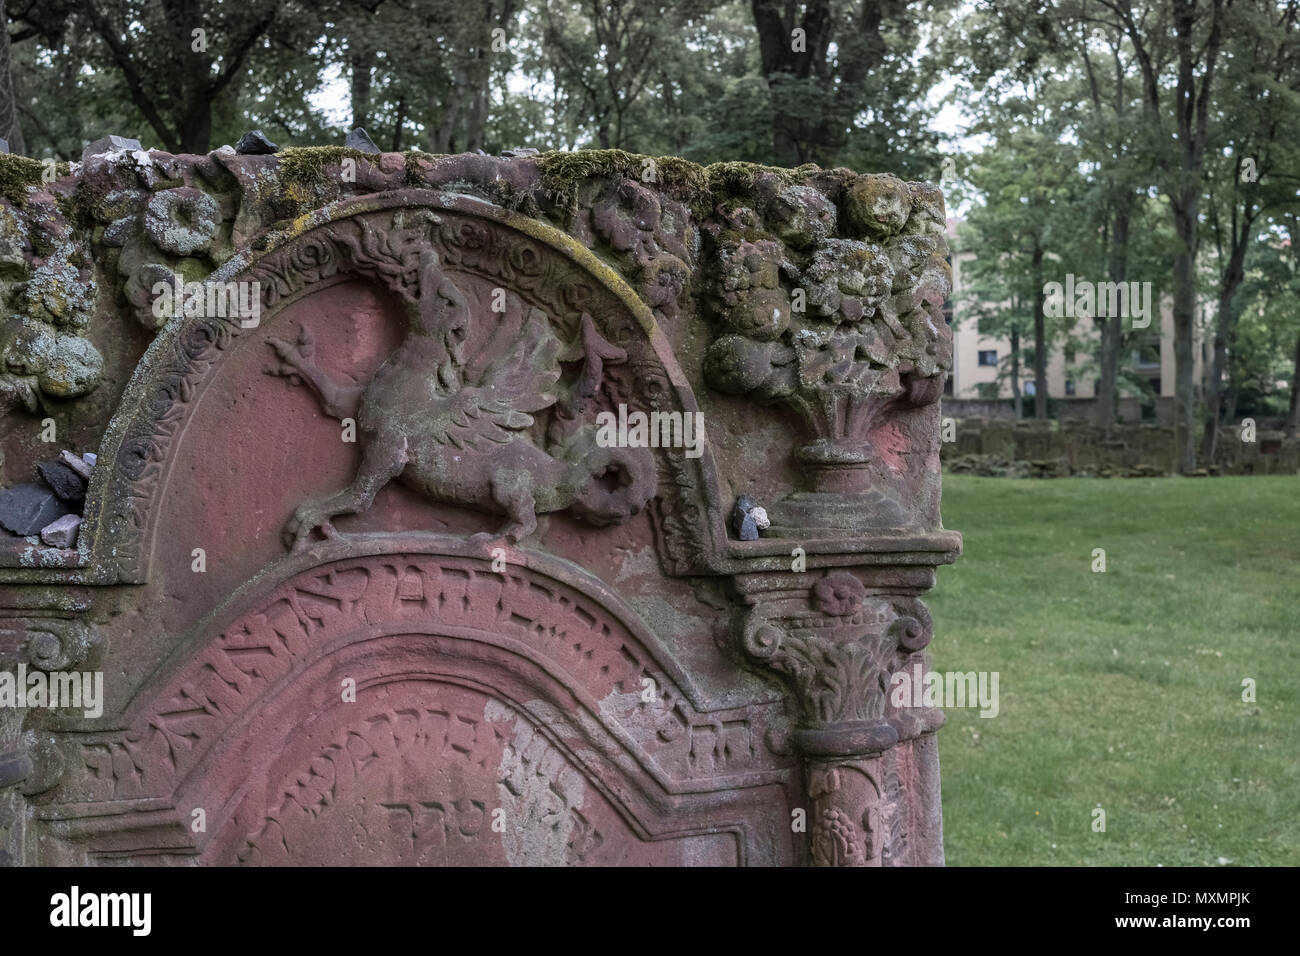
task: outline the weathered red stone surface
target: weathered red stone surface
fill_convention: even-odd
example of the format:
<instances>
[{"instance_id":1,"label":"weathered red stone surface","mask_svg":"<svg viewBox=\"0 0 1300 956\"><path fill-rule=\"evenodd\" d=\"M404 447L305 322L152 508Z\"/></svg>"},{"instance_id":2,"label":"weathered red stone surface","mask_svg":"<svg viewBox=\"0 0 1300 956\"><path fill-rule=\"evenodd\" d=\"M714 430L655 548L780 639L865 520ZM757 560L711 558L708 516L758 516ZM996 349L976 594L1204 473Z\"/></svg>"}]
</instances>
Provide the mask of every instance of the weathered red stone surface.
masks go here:
<instances>
[{"instance_id":1,"label":"weathered red stone surface","mask_svg":"<svg viewBox=\"0 0 1300 956\"><path fill-rule=\"evenodd\" d=\"M961 541L940 525L937 401L950 358L950 334L939 313L949 282L939 191L886 176L662 161L648 183L642 158L603 153L497 159L303 150L277 156L105 154L3 206L12 318L4 332L5 484L21 484L62 448L96 453L75 550L11 535L0 542L0 668L104 673L103 715L64 709L0 710L0 838L7 863L522 865L935 865L943 862L935 710L893 707L885 694L890 674L925 660L933 626L920 599ZM157 315L155 281L170 275L256 285L258 316ZM699 447L606 447L598 426L621 411L703 420Z\"/></svg>"}]
</instances>

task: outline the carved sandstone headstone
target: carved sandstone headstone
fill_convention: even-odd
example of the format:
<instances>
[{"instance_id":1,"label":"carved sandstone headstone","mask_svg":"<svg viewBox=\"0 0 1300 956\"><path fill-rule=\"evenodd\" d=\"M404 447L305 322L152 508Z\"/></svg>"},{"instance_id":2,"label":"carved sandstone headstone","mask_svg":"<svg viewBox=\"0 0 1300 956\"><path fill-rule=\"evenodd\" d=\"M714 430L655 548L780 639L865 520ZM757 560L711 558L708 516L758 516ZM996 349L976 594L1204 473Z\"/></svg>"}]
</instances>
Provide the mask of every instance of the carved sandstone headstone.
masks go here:
<instances>
[{"instance_id":1,"label":"carved sandstone headstone","mask_svg":"<svg viewBox=\"0 0 1300 956\"><path fill-rule=\"evenodd\" d=\"M933 626L921 598L961 543L939 520L938 405L952 342L940 308L949 291L942 198L934 186L842 170L695 164L610 151L445 156L382 153L359 141L338 149L218 150L204 157L104 148L50 184L13 158L10 180L30 185L0 201L0 276L11 316L0 340L4 486L17 489L38 473L76 493L68 534L0 534L0 672L104 676L101 702L0 708L0 860L22 864L172 861L254 865L935 865L943 862L936 735L943 713L890 700L891 675L927 664Z\"/></svg>"}]
</instances>

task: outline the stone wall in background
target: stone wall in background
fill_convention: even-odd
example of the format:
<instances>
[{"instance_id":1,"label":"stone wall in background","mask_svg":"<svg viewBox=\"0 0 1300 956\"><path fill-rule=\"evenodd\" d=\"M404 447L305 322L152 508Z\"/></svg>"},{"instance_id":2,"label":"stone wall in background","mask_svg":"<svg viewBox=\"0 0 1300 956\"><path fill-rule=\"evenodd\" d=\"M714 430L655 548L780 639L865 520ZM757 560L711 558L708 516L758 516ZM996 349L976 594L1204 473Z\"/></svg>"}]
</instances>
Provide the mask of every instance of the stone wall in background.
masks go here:
<instances>
[{"instance_id":1,"label":"stone wall in background","mask_svg":"<svg viewBox=\"0 0 1300 956\"><path fill-rule=\"evenodd\" d=\"M1061 422L1007 421L971 418L953 421L953 441L942 444L941 456L944 467L952 472L1021 477L1062 477L1072 475L1108 477L1167 475L1176 471L1174 426L1159 424L1118 424L1108 438L1096 425L1072 421ZM1276 430L1254 431L1254 441L1242 441L1242 426L1221 428L1214 464L1202 469L1203 474L1300 474L1300 441Z\"/></svg>"},{"instance_id":2,"label":"stone wall in background","mask_svg":"<svg viewBox=\"0 0 1300 956\"><path fill-rule=\"evenodd\" d=\"M960 399L946 397L942 400L941 415L961 419L989 419L1009 421L1016 421L1014 405L1010 400ZM1054 398L1052 402L1053 412L1051 417L1062 421L1071 420L1094 421L1096 417L1097 400L1089 398ZM1121 397L1117 404L1117 419L1122 422L1136 423L1142 420L1142 409L1138 398ZM1172 405L1157 399L1153 409L1155 413L1152 420L1172 422ZM1023 405L1025 411L1032 414L1033 406L1032 396L1026 396Z\"/></svg>"}]
</instances>

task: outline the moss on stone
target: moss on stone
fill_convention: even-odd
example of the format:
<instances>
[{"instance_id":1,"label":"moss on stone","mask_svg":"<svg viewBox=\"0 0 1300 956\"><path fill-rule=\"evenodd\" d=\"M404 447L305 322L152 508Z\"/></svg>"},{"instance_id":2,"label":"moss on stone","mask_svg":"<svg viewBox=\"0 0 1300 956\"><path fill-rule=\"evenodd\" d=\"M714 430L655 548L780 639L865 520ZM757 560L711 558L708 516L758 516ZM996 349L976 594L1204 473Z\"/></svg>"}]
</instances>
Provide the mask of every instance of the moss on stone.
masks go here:
<instances>
[{"instance_id":1,"label":"moss on stone","mask_svg":"<svg viewBox=\"0 0 1300 956\"><path fill-rule=\"evenodd\" d=\"M211 268L205 263L196 257L190 256L179 259L173 268L181 275L184 282L204 282L211 272Z\"/></svg>"},{"instance_id":2,"label":"moss on stone","mask_svg":"<svg viewBox=\"0 0 1300 956\"><path fill-rule=\"evenodd\" d=\"M6 153L0 155L0 192L14 204L24 205L28 197L27 187L41 185L45 165L41 160ZM56 163L55 168L56 177L67 175L70 171L69 163Z\"/></svg>"},{"instance_id":3,"label":"moss on stone","mask_svg":"<svg viewBox=\"0 0 1300 956\"><path fill-rule=\"evenodd\" d=\"M342 160L348 158L373 164L377 154L367 153L353 148L334 146L318 147L290 147L277 154L281 180L287 186L295 185L312 189L325 186L326 167L341 164Z\"/></svg>"},{"instance_id":4,"label":"moss on stone","mask_svg":"<svg viewBox=\"0 0 1300 956\"><path fill-rule=\"evenodd\" d=\"M410 186L417 187L422 187L427 185L423 177L423 173L419 165L420 160L433 165L445 158L445 154L434 154L425 152L421 150L407 150L402 153L405 164L405 183Z\"/></svg>"},{"instance_id":5,"label":"moss on stone","mask_svg":"<svg viewBox=\"0 0 1300 956\"><path fill-rule=\"evenodd\" d=\"M570 205L575 201L577 188L586 179L617 174L641 181L646 170L652 167L655 179L646 183L656 186L668 195L693 207L709 198L709 182L703 166L676 156L653 157L614 149L568 151L552 151L540 154L537 159L543 189L562 205Z\"/></svg>"},{"instance_id":6,"label":"moss on stone","mask_svg":"<svg viewBox=\"0 0 1300 956\"><path fill-rule=\"evenodd\" d=\"M617 174L640 180L648 162L654 165L657 187L668 195L687 204L697 219L705 219L718 205L729 206L748 204L752 201L756 180L763 174L772 174L784 184L801 184L820 168L813 164L788 169L747 162L722 162L706 166L675 156L654 157L611 149L607 150L552 151L538 156L543 188L561 205L570 205L575 201L578 184L589 178Z\"/></svg>"}]
</instances>

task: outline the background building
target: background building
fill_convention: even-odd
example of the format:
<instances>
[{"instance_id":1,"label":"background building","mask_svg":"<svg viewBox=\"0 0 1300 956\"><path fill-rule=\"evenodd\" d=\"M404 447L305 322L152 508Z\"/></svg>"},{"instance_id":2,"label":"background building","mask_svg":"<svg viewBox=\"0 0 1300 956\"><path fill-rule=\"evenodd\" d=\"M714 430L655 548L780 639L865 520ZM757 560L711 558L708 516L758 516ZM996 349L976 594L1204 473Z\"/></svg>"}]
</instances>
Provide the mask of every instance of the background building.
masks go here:
<instances>
[{"instance_id":1,"label":"background building","mask_svg":"<svg viewBox=\"0 0 1300 956\"><path fill-rule=\"evenodd\" d=\"M976 257L973 251L955 251L951 257L954 293L945 307L949 324L953 326L953 369L945 388L945 404L949 414L1013 418L1010 376L1000 373L1011 350L1010 337L983 335L962 301L964 266ZM1171 297L1155 291L1158 313L1146 335L1129 344L1120 365L1147 382L1151 396L1137 396L1122 387L1117 410L1121 421L1152 419L1173 421L1175 392L1174 331ZM1056 406L1056 417L1092 417L1099 378L1097 350L1100 346L1100 331L1092 320L1077 319L1076 336L1096 343L1095 349L1072 352L1057 342L1050 344L1047 368L1048 394ZM1022 362L1020 378L1024 417L1032 417L1035 385L1032 364ZM1194 355L1194 375L1198 385L1203 383L1207 362L1205 337L1199 335ZM961 219L949 218L947 225L948 241L957 250L956 233ZM1020 346L1032 351L1032 334ZM1202 327L1203 311L1196 324Z\"/></svg>"}]
</instances>

